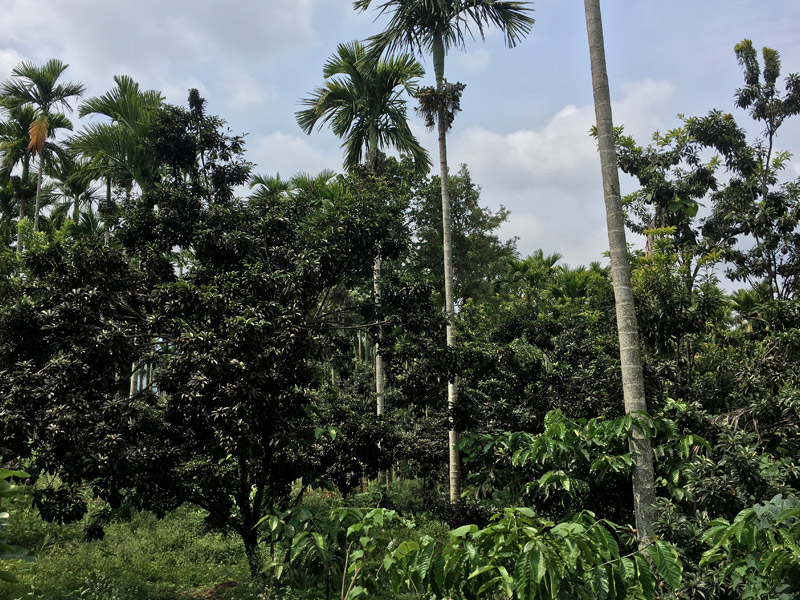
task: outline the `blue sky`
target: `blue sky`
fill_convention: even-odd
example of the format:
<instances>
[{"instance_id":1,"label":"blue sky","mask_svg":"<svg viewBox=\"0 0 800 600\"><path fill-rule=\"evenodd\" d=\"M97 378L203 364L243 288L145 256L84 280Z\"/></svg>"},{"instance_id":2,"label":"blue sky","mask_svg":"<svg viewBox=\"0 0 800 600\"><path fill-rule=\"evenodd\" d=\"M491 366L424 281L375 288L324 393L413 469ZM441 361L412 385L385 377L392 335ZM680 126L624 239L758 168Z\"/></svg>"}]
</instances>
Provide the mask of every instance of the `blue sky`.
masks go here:
<instances>
[{"instance_id":1,"label":"blue sky","mask_svg":"<svg viewBox=\"0 0 800 600\"><path fill-rule=\"evenodd\" d=\"M366 38L383 27L375 12L355 14L349 0L229 0L223 3L209 0L2 0L0 27L0 81L21 59L41 64L52 56L71 64L64 78L85 82L88 95L99 95L111 87L113 74L129 74L144 87L160 90L171 103L184 103L188 88L197 86L208 101L210 111L226 119L234 133L247 133L248 156L259 172L289 176L299 171L316 172L324 168L341 169L339 142L327 129L305 136L293 121L300 100L322 82L321 67L339 42ZM532 4L536 22L530 35L515 49L506 49L498 32L489 32L485 42L469 40L466 52L450 52L446 65L447 80L467 83L461 108L449 139L449 159L452 169L465 162L483 191L482 202L492 208L502 204L511 210L510 222L500 232L505 237L517 236L519 249L524 255L538 248L563 254L565 262L575 265L599 259L607 246L598 156L588 132L594 120L583 6L578 0L540 0ZM800 71L800 4L795 0L746 1L740 0L606 0L602 2L608 65L615 121L642 143L655 131L678 126L677 114L702 115L715 108L733 112L753 136L760 129L733 107L733 94L743 81L732 47L745 37L781 51L784 74ZM777 142L782 149L800 152L800 122L784 124ZM409 108L413 128L435 158L436 142ZM786 176L800 177L800 159L794 159ZM422 60L429 72L424 82L432 84L431 61ZM623 179L623 186L630 192L633 182Z\"/></svg>"}]
</instances>

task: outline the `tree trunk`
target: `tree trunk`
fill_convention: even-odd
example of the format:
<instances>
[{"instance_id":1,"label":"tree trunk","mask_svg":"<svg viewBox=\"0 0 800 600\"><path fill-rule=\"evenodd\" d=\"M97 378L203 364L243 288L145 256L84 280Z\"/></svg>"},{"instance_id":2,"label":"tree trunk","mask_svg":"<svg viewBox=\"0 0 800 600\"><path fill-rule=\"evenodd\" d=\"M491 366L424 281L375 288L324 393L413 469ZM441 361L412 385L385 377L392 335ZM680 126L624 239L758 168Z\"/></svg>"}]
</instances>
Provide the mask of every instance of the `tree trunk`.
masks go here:
<instances>
[{"instance_id":1,"label":"tree trunk","mask_svg":"<svg viewBox=\"0 0 800 600\"><path fill-rule=\"evenodd\" d=\"M30 154L27 154L23 160L22 173L20 179L20 183L18 193L18 223L22 221L26 215L28 187ZM24 251L23 242L18 232L16 251L19 255Z\"/></svg>"},{"instance_id":2,"label":"tree trunk","mask_svg":"<svg viewBox=\"0 0 800 600\"><path fill-rule=\"evenodd\" d=\"M131 367L132 369L129 381L130 381L129 390L129 397L134 397L138 391L138 378L139 372L136 364L134 362Z\"/></svg>"},{"instance_id":3,"label":"tree trunk","mask_svg":"<svg viewBox=\"0 0 800 600\"><path fill-rule=\"evenodd\" d=\"M18 224L23 220L25 207L25 189L23 185L15 186L14 193L16 197L18 205ZM19 229L17 229L17 234L16 253L21 254L23 250L23 242L19 233Z\"/></svg>"},{"instance_id":4,"label":"tree trunk","mask_svg":"<svg viewBox=\"0 0 800 600\"><path fill-rule=\"evenodd\" d=\"M241 534L244 545L250 573L252 577L257 577L263 573L263 561L257 538L257 530L249 528L246 532Z\"/></svg>"},{"instance_id":5,"label":"tree trunk","mask_svg":"<svg viewBox=\"0 0 800 600\"><path fill-rule=\"evenodd\" d=\"M34 230L34 232L39 232L39 219L40 203L43 172L43 163L44 159L42 150L39 153L39 162L38 173L37 188L35 200Z\"/></svg>"},{"instance_id":6,"label":"tree trunk","mask_svg":"<svg viewBox=\"0 0 800 600\"><path fill-rule=\"evenodd\" d=\"M376 410L376 415L381 418L385 413L385 372L383 358L380 347L380 342L382 339L382 326L379 325L378 338L375 344L375 362ZM376 305L380 306L381 296L380 276L382 264L380 256L377 256L374 262L373 274L374 296ZM380 470L378 474L378 479L380 484L385 485L387 479L385 470Z\"/></svg>"},{"instance_id":7,"label":"tree trunk","mask_svg":"<svg viewBox=\"0 0 800 600\"><path fill-rule=\"evenodd\" d=\"M447 324L446 329L446 338L448 349L453 350L456 342L455 335L454 286L452 252L452 235L451 208L449 192L449 178L447 162L446 131L444 108L440 106L438 118L440 169L442 200L443 248L445 294L445 307ZM454 420L454 412L458 402L457 387L457 377L452 380L448 380L448 406L450 429L448 435L449 461L449 473L450 501L454 503L460 499L460 476L459 453L457 448L458 434ZM443 84L438 84L439 90L443 90Z\"/></svg>"},{"instance_id":8,"label":"tree trunk","mask_svg":"<svg viewBox=\"0 0 800 600\"><path fill-rule=\"evenodd\" d=\"M106 210L110 212L111 206L112 197L111 186L111 177L107 175L106 180ZM108 216L108 213L106 213L105 221L104 236L104 240L105 246L110 246L110 228Z\"/></svg>"},{"instance_id":9,"label":"tree trunk","mask_svg":"<svg viewBox=\"0 0 800 600\"><path fill-rule=\"evenodd\" d=\"M608 231L612 273L620 346L624 401L626 413L646 412L646 406L637 321L633 299L630 265L625 234L614 140L613 125L599 0L584 0L591 64L592 79ZM649 440L639 428L634 428L630 444L636 462L633 471L633 491L637 533L641 548L653 539L654 504L655 498L652 448Z\"/></svg>"},{"instance_id":10,"label":"tree trunk","mask_svg":"<svg viewBox=\"0 0 800 600\"><path fill-rule=\"evenodd\" d=\"M454 277L453 279L451 205L449 191L449 176L447 159L445 107L440 104L437 117L442 204L444 281L445 285L446 338L448 349L455 349L455 340ZM449 492L450 500L453 504L460 499L460 461L457 446L458 434L454 420L454 412L457 405L457 377L450 381L448 377L448 407L450 428L448 435L449 463ZM438 93L443 93L445 84L444 75L445 48L442 35L439 33L434 35L432 46L432 57Z\"/></svg>"}]
</instances>

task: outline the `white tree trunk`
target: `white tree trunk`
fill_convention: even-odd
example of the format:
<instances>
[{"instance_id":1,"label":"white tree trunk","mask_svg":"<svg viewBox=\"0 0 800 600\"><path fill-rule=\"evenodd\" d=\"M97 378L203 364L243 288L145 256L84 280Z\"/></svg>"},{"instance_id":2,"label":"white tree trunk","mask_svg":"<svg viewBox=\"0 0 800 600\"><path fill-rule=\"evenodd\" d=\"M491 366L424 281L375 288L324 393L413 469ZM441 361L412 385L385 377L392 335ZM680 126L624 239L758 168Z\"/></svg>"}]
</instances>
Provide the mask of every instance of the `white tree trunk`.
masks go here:
<instances>
[{"instance_id":1,"label":"white tree trunk","mask_svg":"<svg viewBox=\"0 0 800 600\"><path fill-rule=\"evenodd\" d=\"M44 158L41 150L39 153L39 160L38 173L37 188L35 202L34 229L35 233L39 231L39 221L40 203L42 183L43 173L43 164Z\"/></svg>"},{"instance_id":2,"label":"white tree trunk","mask_svg":"<svg viewBox=\"0 0 800 600\"><path fill-rule=\"evenodd\" d=\"M438 133L442 203L443 249L445 293L445 308L447 324L446 329L446 337L448 349L454 349L456 341L455 331L454 282L452 251L452 233L451 206L449 192L449 177L447 161L446 130L444 108L440 106L437 120L438 126ZM450 501L454 503L460 500L460 461L457 447L458 439L458 433L452 416L458 402L457 385L457 379L448 382L448 410L450 414L450 427L448 437L449 459L449 483ZM440 82L437 87L441 92L444 84Z\"/></svg>"},{"instance_id":3,"label":"white tree trunk","mask_svg":"<svg viewBox=\"0 0 800 600\"><path fill-rule=\"evenodd\" d=\"M385 372L383 358L380 347L380 342L382 339L382 327L379 327L378 338L374 346L375 354L374 364L375 368L376 408L376 413L378 417L382 417L385 413ZM382 264L381 258L378 256L374 261L373 274L374 298L376 306L379 306L381 301L381 292L380 279ZM381 485L385 485L387 481L387 475L385 469L378 472L378 480Z\"/></svg>"},{"instance_id":4,"label":"white tree trunk","mask_svg":"<svg viewBox=\"0 0 800 600\"><path fill-rule=\"evenodd\" d=\"M625 411L629 413L647 412L637 324L631 281L631 271L625 233L614 139L613 124L599 0L584 0L591 64L592 79L608 230L612 275L619 337ZM637 532L640 547L650 542L654 534L653 526L655 497L652 447L649 439L638 428L634 428L630 446L636 460L633 472L633 490Z\"/></svg>"}]
</instances>

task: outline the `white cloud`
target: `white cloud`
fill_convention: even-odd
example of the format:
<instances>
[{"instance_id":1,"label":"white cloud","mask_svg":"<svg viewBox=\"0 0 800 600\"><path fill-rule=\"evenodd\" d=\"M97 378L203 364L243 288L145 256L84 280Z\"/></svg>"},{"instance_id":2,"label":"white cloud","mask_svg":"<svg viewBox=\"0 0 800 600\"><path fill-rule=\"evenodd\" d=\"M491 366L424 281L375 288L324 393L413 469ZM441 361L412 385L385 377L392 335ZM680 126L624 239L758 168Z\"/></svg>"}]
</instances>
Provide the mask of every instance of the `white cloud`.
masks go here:
<instances>
[{"instance_id":1,"label":"white cloud","mask_svg":"<svg viewBox=\"0 0 800 600\"><path fill-rule=\"evenodd\" d=\"M0 81L6 80L10 77L12 69L18 64L26 59L26 58L13 49L0 49Z\"/></svg>"},{"instance_id":2,"label":"white cloud","mask_svg":"<svg viewBox=\"0 0 800 600\"><path fill-rule=\"evenodd\" d=\"M473 74L482 72L487 70L491 64L492 54L490 50L483 48L478 49L465 52L451 53L452 61L458 70Z\"/></svg>"},{"instance_id":3,"label":"white cloud","mask_svg":"<svg viewBox=\"0 0 800 600\"><path fill-rule=\"evenodd\" d=\"M318 144L312 144L307 138L289 135L279 131L264 135L247 136L248 159L257 164L256 172L274 175L278 172L284 178L288 178L300 171L312 173L317 173L325 169L340 170L341 156L339 152L331 153L321 151Z\"/></svg>"},{"instance_id":4,"label":"white cloud","mask_svg":"<svg viewBox=\"0 0 800 600\"><path fill-rule=\"evenodd\" d=\"M574 264L599 260L607 245L599 160L595 141L588 135L594 120L594 107L569 105L561 109L539 130L523 129L503 134L476 127L451 136L449 146L450 160L468 165L475 181L482 187L482 201L493 208L501 204L511 210L510 221L500 232L507 237L517 236L520 252L527 254L538 248L563 254L566 262ZM646 143L653 131L665 123L660 122L673 92L671 84L660 81L646 80L622 85L622 98L613 104L615 123L622 124L639 142ZM458 167L451 162L451 169Z\"/></svg>"},{"instance_id":5,"label":"white cloud","mask_svg":"<svg viewBox=\"0 0 800 600\"><path fill-rule=\"evenodd\" d=\"M228 3L187 0L114 0L77 0L70 2L55 0L6 0L0 22L0 37L31 55L34 62L42 62L55 55L75 67L74 77L85 82L90 89L107 87L112 74L127 73L142 81L148 87L165 88L180 75L201 78L218 77L232 69L242 70L254 64L266 64L304 48L314 40L315 34L312 23L313 9L321 0L272 0L268 2L233 1Z\"/></svg>"}]
</instances>

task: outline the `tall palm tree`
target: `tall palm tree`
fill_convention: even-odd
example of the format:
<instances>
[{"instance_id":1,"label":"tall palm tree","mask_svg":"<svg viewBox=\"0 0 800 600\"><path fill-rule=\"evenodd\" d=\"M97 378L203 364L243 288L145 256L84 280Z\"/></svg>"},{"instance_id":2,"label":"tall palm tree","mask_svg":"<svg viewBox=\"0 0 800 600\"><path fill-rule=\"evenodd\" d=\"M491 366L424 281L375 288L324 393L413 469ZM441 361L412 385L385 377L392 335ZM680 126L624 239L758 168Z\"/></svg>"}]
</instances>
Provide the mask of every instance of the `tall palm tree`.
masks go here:
<instances>
[{"instance_id":1,"label":"tall palm tree","mask_svg":"<svg viewBox=\"0 0 800 600\"><path fill-rule=\"evenodd\" d=\"M592 80L608 232L613 286L615 298L623 384L625 413L643 413L647 411L639 341L638 327L631 282L631 271L626 240L614 138L613 124L599 0L584 0L591 64ZM654 508L655 497L652 449L650 439L636 426L630 441L631 452L636 456L633 472L633 487L637 534L641 548L653 539Z\"/></svg>"},{"instance_id":2,"label":"tall palm tree","mask_svg":"<svg viewBox=\"0 0 800 600\"><path fill-rule=\"evenodd\" d=\"M327 80L324 86L316 89L310 97L300 101L309 108L296 113L297 121L303 131L310 134L315 126L329 123L334 134L344 140L342 146L345 152L344 167L350 171L359 164L365 149L367 157L374 162L382 148L391 147L411 155L419 173L428 172L431 160L409 128L406 116L406 104L402 96L403 92L413 95L416 90L416 80L424 75L424 68L413 56L406 54L390 57L384 60L369 60L365 47L360 41L338 44L336 53L323 66L323 75ZM375 368L376 414L381 417L385 412L385 372L379 338L375 344ZM380 303L381 291L380 283L381 257L376 256L373 270L373 289L376 303Z\"/></svg>"},{"instance_id":3,"label":"tall palm tree","mask_svg":"<svg viewBox=\"0 0 800 600\"><path fill-rule=\"evenodd\" d=\"M15 191L15 199L18 221L34 216L27 200L33 195L33 187L41 194L41 189L38 182L34 183L30 174L30 164L34 154L31 144L30 131L38 119L36 110L31 104L4 109L8 118L0 123L0 173L10 175L16 166L21 166L21 173ZM52 113L49 119L49 137L53 138L58 130L71 128L71 124L63 113ZM52 141L45 141L40 151L46 163L53 156L60 157L64 152L63 148ZM23 249L22 240L18 240L16 248L19 254Z\"/></svg>"},{"instance_id":4,"label":"tall palm tree","mask_svg":"<svg viewBox=\"0 0 800 600\"><path fill-rule=\"evenodd\" d=\"M101 96L88 98L80 104L78 112L81 117L95 115L106 116L111 123L90 122L71 142L73 148L92 160L92 168L98 177L104 179L106 184L106 207L111 207L111 195L112 181L123 182L129 190L134 181L143 191L154 184L158 177L158 165L152 153L147 152L143 143L149 134L163 100L160 92L153 90L141 90L140 85L129 76L114 76L115 87ZM110 242L110 228L105 226L106 243Z\"/></svg>"},{"instance_id":5,"label":"tall palm tree","mask_svg":"<svg viewBox=\"0 0 800 600\"><path fill-rule=\"evenodd\" d=\"M448 114L453 90L449 89L444 78L445 55L450 48L464 48L467 34L474 38L476 32L483 40L486 27L495 26L503 32L507 46L513 47L530 31L534 21L529 15L530 9L528 2L497 0L385 0L377 5L379 14L390 14L390 21L385 30L371 38L373 53L380 54L401 51L432 55L438 98L437 118L442 199L444 279L445 283L445 308L447 320L447 346L455 347L455 313L453 287L452 239L446 141L446 133L452 120ZM450 500L455 503L460 498L460 473L457 446L457 432L452 421L449 436ZM448 406L452 415L457 402L457 381L450 381L448 385ZM362 12L373 4L372 0L355 0L354 7Z\"/></svg>"},{"instance_id":6,"label":"tall palm tree","mask_svg":"<svg viewBox=\"0 0 800 600\"><path fill-rule=\"evenodd\" d=\"M70 100L83 94L85 88L82 84L72 82L58 83L58 79L69 66L58 59L52 59L43 66L39 67L30 62L22 62L13 69L11 79L0 85L0 104L9 109L31 106L37 111L37 119L31 125L29 129L30 140L29 149L39 154L39 164L34 219L34 231L38 231L42 180L46 155L42 151L48 137L52 136L58 122L60 126L71 130L72 126L63 114L55 109L62 108L71 111Z\"/></svg>"}]
</instances>

